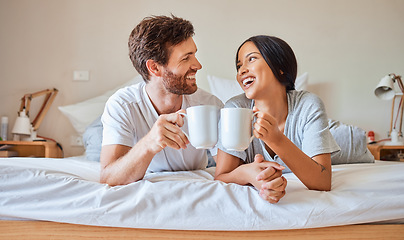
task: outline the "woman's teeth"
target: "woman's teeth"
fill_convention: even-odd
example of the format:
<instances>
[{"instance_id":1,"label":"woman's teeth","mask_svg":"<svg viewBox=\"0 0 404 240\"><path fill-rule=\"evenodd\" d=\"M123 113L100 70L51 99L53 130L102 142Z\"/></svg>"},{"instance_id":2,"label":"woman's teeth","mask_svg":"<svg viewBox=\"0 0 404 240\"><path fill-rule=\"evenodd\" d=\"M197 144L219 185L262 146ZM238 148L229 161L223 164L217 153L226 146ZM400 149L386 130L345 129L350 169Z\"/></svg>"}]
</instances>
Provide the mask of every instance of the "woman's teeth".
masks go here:
<instances>
[{"instance_id":1,"label":"woman's teeth","mask_svg":"<svg viewBox=\"0 0 404 240\"><path fill-rule=\"evenodd\" d=\"M244 79L242 83L243 83L244 87L245 86L252 84L255 80L255 78L251 77Z\"/></svg>"}]
</instances>

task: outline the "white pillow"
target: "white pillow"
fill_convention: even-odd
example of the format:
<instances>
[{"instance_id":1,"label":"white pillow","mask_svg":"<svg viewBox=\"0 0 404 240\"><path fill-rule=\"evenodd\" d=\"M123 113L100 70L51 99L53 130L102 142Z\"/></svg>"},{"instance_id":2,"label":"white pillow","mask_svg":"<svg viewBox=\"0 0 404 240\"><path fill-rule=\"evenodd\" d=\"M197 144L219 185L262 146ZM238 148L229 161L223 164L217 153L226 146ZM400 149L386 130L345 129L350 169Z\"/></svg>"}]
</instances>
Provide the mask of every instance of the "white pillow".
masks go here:
<instances>
[{"instance_id":1,"label":"white pillow","mask_svg":"<svg viewBox=\"0 0 404 240\"><path fill-rule=\"evenodd\" d=\"M299 76L298 75L295 81L295 89L298 90L307 90L308 80L308 74L309 73L305 72Z\"/></svg>"},{"instance_id":2,"label":"white pillow","mask_svg":"<svg viewBox=\"0 0 404 240\"><path fill-rule=\"evenodd\" d=\"M226 103L226 101L232 97L240 94L244 92L243 91L240 86L236 80L231 80L208 75L207 77L211 93L217 97L224 103Z\"/></svg>"},{"instance_id":3,"label":"white pillow","mask_svg":"<svg viewBox=\"0 0 404 240\"><path fill-rule=\"evenodd\" d=\"M126 86L132 85L138 82L143 81L142 77L139 75L127 82L119 86L112 90L110 90L101 95L78 103L70 105L64 106L58 106L59 110L68 118L74 128L79 134L83 134L87 126L89 125L98 117L103 113L105 104L109 97L119 89Z\"/></svg>"},{"instance_id":4,"label":"white pillow","mask_svg":"<svg viewBox=\"0 0 404 240\"><path fill-rule=\"evenodd\" d=\"M244 92L243 91L239 85L236 80L233 80L221 78L214 76L208 75L207 77L211 93L216 96L224 103L232 97L240 94ZM305 90L307 89L308 79L308 75L307 71L296 78L295 85L296 90Z\"/></svg>"}]
</instances>

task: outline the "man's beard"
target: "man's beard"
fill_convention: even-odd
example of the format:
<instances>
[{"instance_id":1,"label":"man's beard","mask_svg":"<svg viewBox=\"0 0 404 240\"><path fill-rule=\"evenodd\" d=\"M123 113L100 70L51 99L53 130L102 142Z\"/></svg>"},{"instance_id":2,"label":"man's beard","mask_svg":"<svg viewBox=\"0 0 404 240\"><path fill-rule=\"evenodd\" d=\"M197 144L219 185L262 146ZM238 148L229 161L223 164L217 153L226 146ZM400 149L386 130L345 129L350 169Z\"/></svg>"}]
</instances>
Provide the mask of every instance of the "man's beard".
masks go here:
<instances>
[{"instance_id":1,"label":"man's beard","mask_svg":"<svg viewBox=\"0 0 404 240\"><path fill-rule=\"evenodd\" d=\"M194 83L190 85L187 84L186 76L191 73L195 73L193 72L188 72L184 75L183 76L177 75L172 72L166 69L163 75L163 84L167 91L174 94L181 95L188 95L194 93L197 89L197 85Z\"/></svg>"}]
</instances>

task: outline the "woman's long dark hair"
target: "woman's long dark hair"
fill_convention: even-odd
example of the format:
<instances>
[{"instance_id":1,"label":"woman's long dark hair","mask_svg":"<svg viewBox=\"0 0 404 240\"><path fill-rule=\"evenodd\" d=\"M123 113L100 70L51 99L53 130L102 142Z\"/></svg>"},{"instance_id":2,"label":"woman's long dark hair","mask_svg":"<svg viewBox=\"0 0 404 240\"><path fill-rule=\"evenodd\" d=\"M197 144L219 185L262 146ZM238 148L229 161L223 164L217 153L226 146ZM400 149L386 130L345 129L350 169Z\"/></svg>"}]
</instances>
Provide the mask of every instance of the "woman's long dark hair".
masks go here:
<instances>
[{"instance_id":1,"label":"woman's long dark hair","mask_svg":"<svg viewBox=\"0 0 404 240\"><path fill-rule=\"evenodd\" d=\"M247 42L252 42L256 46L277 79L282 84L286 87L286 91L293 90L295 89L295 81L297 74L297 63L296 58L292 49L286 42L279 38L273 36L259 35L251 37L242 43L238 49L236 55L236 66L238 61L238 56L240 48Z\"/></svg>"}]
</instances>

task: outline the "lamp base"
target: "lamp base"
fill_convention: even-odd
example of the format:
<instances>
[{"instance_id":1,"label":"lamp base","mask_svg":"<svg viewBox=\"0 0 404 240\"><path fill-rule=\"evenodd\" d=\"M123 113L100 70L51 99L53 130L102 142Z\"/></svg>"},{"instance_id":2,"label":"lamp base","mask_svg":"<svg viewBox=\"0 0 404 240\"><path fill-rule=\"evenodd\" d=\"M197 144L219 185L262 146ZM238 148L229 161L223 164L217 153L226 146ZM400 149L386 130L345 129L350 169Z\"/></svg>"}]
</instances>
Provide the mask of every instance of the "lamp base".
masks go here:
<instances>
[{"instance_id":1,"label":"lamp base","mask_svg":"<svg viewBox=\"0 0 404 240\"><path fill-rule=\"evenodd\" d=\"M36 131L32 129L31 131L31 135L20 135L20 140L23 141L42 141L46 139L40 138L37 137L37 133Z\"/></svg>"},{"instance_id":2,"label":"lamp base","mask_svg":"<svg viewBox=\"0 0 404 240\"><path fill-rule=\"evenodd\" d=\"M398 141L387 141L383 143L383 145L390 146L400 146L404 145L404 142Z\"/></svg>"}]
</instances>

